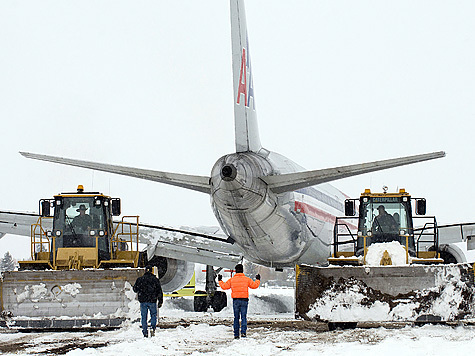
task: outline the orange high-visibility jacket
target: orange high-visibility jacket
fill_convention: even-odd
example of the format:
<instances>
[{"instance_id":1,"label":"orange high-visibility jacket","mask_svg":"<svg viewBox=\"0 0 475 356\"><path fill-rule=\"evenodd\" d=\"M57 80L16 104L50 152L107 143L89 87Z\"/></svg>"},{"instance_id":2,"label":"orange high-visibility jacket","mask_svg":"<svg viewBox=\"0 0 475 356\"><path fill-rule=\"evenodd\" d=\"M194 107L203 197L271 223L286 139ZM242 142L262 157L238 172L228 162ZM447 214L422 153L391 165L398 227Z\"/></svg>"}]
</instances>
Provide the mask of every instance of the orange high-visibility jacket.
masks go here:
<instances>
[{"instance_id":1,"label":"orange high-visibility jacket","mask_svg":"<svg viewBox=\"0 0 475 356\"><path fill-rule=\"evenodd\" d=\"M258 288L260 284L260 280L256 280L254 281L250 278L245 276L244 273L237 273L226 282L220 281L219 282L220 287L224 290L230 289L230 287L232 291L231 296L233 298L249 298L248 288L254 289Z\"/></svg>"}]
</instances>

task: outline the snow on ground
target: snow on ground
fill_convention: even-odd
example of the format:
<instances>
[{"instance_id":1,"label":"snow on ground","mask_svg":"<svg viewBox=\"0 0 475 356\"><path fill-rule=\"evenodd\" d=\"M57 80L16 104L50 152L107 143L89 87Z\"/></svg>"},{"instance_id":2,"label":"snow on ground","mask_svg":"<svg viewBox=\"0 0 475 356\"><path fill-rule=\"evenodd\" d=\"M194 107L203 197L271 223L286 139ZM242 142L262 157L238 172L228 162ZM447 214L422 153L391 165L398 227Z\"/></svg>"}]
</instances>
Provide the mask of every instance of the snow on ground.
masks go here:
<instances>
[{"instance_id":1,"label":"snow on ground","mask_svg":"<svg viewBox=\"0 0 475 356\"><path fill-rule=\"evenodd\" d=\"M455 355L465 353L469 350L475 336L475 327L467 326L450 327L444 326L405 327L397 329L387 329L383 328L328 331L321 327L313 330L296 326L289 328L281 325L299 325L293 318L293 311L277 312L275 306L278 300L282 308L287 308L289 301L293 304L293 289L266 289L262 288L252 292L250 303L248 338L234 341L232 329L232 310L229 306L219 313L199 313L184 311L181 306L188 308L188 303L180 303L167 299L160 313L162 327L155 337L146 339L142 336L139 322L131 322L115 331L44 333L0 333L0 354L13 355L61 354L70 355L199 355L203 354L218 355L313 355L422 355L445 354Z\"/></svg>"}]
</instances>

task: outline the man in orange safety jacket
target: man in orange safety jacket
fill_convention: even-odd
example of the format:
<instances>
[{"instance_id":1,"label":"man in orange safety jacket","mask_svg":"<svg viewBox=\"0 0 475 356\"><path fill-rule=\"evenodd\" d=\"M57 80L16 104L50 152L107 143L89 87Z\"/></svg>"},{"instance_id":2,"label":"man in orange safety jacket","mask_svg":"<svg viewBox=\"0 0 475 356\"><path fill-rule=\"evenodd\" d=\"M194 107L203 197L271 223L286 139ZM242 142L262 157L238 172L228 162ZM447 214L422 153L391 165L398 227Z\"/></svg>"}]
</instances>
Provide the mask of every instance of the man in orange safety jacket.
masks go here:
<instances>
[{"instance_id":1,"label":"man in orange safety jacket","mask_svg":"<svg viewBox=\"0 0 475 356\"><path fill-rule=\"evenodd\" d=\"M238 263L235 267L236 274L226 282L222 282L222 276L218 274L218 281L220 286L223 290L232 289L231 297L233 298L234 322L233 326L234 328L234 338L238 340L240 336L239 331L240 317L241 319L241 337L245 338L247 329L247 314L249 293L247 288L257 289L260 284L260 275L256 274L256 280L254 281L250 278L245 276L243 272L243 265Z\"/></svg>"}]
</instances>

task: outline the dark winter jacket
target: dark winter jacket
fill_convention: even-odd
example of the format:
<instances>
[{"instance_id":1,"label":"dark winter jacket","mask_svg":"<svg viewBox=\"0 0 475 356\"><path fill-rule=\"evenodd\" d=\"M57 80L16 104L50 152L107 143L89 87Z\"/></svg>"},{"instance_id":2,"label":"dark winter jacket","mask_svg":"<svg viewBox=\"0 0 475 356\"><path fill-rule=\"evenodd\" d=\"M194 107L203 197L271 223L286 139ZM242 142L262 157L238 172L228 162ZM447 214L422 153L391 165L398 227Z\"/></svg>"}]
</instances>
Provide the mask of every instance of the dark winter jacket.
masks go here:
<instances>
[{"instance_id":1,"label":"dark winter jacket","mask_svg":"<svg viewBox=\"0 0 475 356\"><path fill-rule=\"evenodd\" d=\"M154 303L158 301L158 308L163 304L163 294L160 282L158 278L150 272L148 270L144 275L138 278L137 279L133 288L134 292L138 293L138 298L139 302L144 303L148 302L150 303Z\"/></svg>"}]
</instances>

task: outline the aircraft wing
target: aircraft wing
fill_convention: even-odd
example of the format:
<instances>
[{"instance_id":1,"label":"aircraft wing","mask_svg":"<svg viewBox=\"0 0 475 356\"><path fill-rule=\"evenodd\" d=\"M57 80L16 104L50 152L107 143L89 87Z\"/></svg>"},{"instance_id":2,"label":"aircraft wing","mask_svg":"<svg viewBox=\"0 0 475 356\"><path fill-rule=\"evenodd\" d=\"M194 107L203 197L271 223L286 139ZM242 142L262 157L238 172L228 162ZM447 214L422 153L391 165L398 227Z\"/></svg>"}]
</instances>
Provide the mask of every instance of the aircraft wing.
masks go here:
<instances>
[{"instance_id":1,"label":"aircraft wing","mask_svg":"<svg viewBox=\"0 0 475 356\"><path fill-rule=\"evenodd\" d=\"M236 264L242 262L243 252L236 244L232 244L224 237L196 232L186 231L158 226L140 224L139 231L139 242L147 244L146 250L148 259L151 259L154 255L166 257L214 266L233 269Z\"/></svg>"},{"instance_id":2,"label":"aircraft wing","mask_svg":"<svg viewBox=\"0 0 475 356\"><path fill-rule=\"evenodd\" d=\"M139 231L139 242L145 244L148 257L150 260L154 255L210 265L217 267L232 268L242 260L243 251L236 245L231 243L223 236L214 233L194 231L186 231L169 227L140 224ZM0 238L7 234L31 237L31 225L36 224L39 218L39 214L18 212L0 211ZM42 218L42 225L45 230L52 230L52 219Z\"/></svg>"},{"instance_id":3,"label":"aircraft wing","mask_svg":"<svg viewBox=\"0 0 475 356\"><path fill-rule=\"evenodd\" d=\"M378 161L338 167L326 169L300 172L278 175L261 177L262 180L267 183L270 189L276 193L282 193L296 190L307 187L340 179L353 176L376 171L434 159L446 156L444 151L430 153Z\"/></svg>"},{"instance_id":4,"label":"aircraft wing","mask_svg":"<svg viewBox=\"0 0 475 356\"><path fill-rule=\"evenodd\" d=\"M39 218L39 214L19 212L0 211L0 233L2 238L4 234L11 234L31 237L31 225L37 223ZM52 228L52 223L51 219L43 219L43 226L46 226L50 231Z\"/></svg>"}]
</instances>

